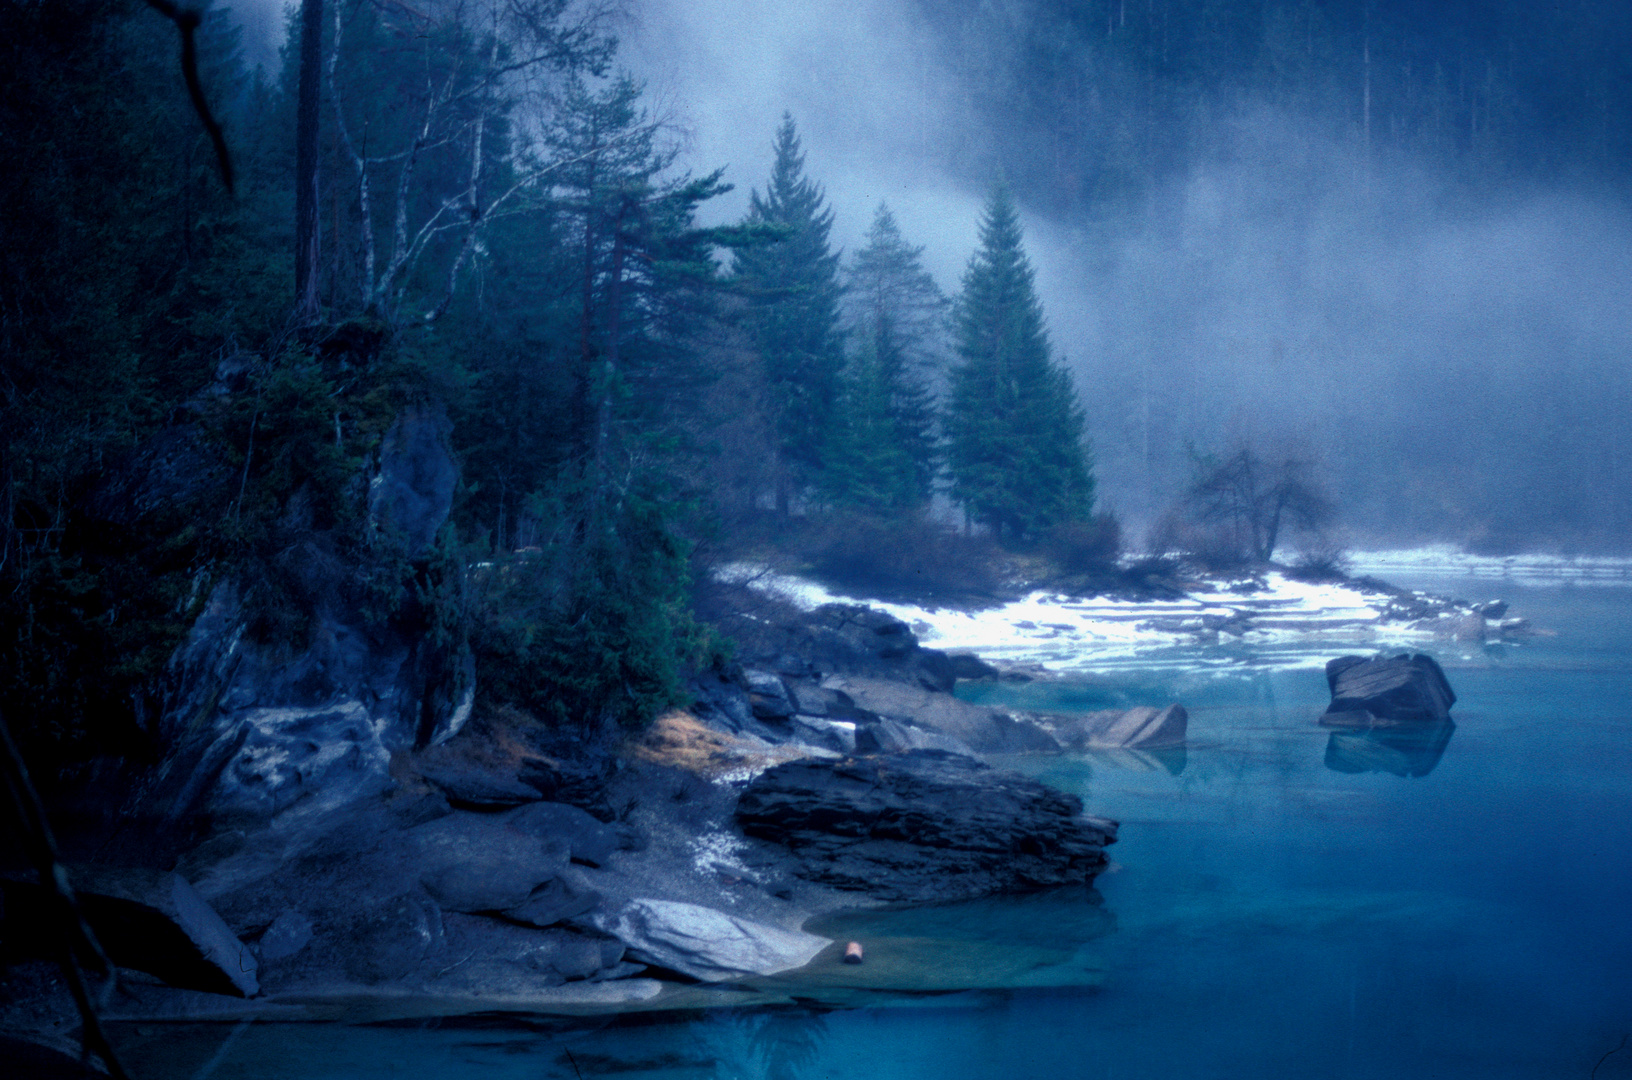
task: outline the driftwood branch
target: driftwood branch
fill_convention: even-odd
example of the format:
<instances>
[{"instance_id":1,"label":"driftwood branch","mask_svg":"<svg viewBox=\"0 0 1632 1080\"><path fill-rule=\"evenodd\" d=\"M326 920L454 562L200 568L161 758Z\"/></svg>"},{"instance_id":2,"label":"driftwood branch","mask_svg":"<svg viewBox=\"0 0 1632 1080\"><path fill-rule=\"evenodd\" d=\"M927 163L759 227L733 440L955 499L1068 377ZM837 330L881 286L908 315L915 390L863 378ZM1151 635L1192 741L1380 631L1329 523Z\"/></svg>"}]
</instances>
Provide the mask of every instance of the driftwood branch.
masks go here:
<instances>
[{"instance_id":1,"label":"driftwood branch","mask_svg":"<svg viewBox=\"0 0 1632 1080\"><path fill-rule=\"evenodd\" d=\"M184 8L169 0L145 0L148 5L171 21L177 28L181 41L181 67L191 103L212 143L223 183L229 194L234 191L234 174L230 154L222 128L214 117L206 100L198 72L195 33L202 20L202 12L194 8Z\"/></svg>"},{"instance_id":2,"label":"driftwood branch","mask_svg":"<svg viewBox=\"0 0 1632 1080\"><path fill-rule=\"evenodd\" d=\"M0 773L10 797L9 806L21 842L38 875L42 887L55 901L60 915L57 938L59 962L82 1019L83 1041L86 1051L101 1058L114 1080L129 1080L108 1041L79 963L85 962L105 978L105 989L112 985L116 972L84 917L57 852L56 845L39 796L33 786L24 761L4 721L0 717Z\"/></svg>"}]
</instances>

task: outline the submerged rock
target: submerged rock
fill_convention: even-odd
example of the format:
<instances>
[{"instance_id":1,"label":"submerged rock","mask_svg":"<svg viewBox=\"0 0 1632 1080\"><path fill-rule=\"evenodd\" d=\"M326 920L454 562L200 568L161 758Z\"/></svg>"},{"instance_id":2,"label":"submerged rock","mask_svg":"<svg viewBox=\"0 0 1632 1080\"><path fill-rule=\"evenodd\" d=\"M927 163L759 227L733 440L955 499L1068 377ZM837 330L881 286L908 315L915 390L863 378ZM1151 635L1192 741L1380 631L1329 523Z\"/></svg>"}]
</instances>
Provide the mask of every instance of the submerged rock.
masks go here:
<instances>
[{"instance_id":1,"label":"submerged rock","mask_svg":"<svg viewBox=\"0 0 1632 1080\"><path fill-rule=\"evenodd\" d=\"M804 966L832 942L827 938L759 923L696 904L637 897L613 914L596 914L591 920L597 928L624 943L631 958L707 982L753 975L770 975Z\"/></svg>"},{"instance_id":2,"label":"submerged rock","mask_svg":"<svg viewBox=\"0 0 1632 1080\"><path fill-rule=\"evenodd\" d=\"M1116 823L1083 815L1081 800L1015 773L996 770L970 758L935 750L916 750L895 756L787 763L766 771L750 784L739 799L736 818L746 834L788 847L796 860L796 873L808 880L893 901L941 901L1090 881L1107 865L1103 848L1115 839Z\"/></svg>"},{"instance_id":3,"label":"submerged rock","mask_svg":"<svg viewBox=\"0 0 1632 1080\"><path fill-rule=\"evenodd\" d=\"M1054 717L1055 736L1064 747L1074 750L1099 749L1126 749L1157 750L1183 747L1186 743L1188 714L1183 706L1176 703L1161 709L1145 706L1124 710L1106 710L1069 717Z\"/></svg>"},{"instance_id":4,"label":"submerged rock","mask_svg":"<svg viewBox=\"0 0 1632 1080\"><path fill-rule=\"evenodd\" d=\"M1427 655L1402 655L1396 657L1369 659L1357 656L1343 656L1328 662L1326 672L1332 700L1320 722L1326 726L1364 728L1377 723L1445 722L1456 697L1437 662Z\"/></svg>"}]
</instances>

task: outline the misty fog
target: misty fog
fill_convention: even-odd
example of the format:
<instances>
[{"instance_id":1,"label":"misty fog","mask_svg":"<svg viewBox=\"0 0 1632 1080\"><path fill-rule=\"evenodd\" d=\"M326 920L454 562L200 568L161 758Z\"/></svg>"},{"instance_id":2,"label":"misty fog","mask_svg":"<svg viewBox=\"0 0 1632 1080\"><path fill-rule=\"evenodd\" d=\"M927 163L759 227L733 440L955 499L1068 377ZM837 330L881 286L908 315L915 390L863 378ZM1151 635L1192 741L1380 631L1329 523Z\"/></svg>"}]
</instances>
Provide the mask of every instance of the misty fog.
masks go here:
<instances>
[{"instance_id":1,"label":"misty fog","mask_svg":"<svg viewBox=\"0 0 1632 1080\"><path fill-rule=\"evenodd\" d=\"M1345 124L1249 93L1183 121L1186 152L1137 199L1091 204L1019 195L1054 346L1073 368L1089 421L1102 505L1117 512L1137 540L1190 480L1188 447L1216 451L1243 439L1314 456L1343 505L1342 526L1353 543L1446 540L1490 550L1624 548L1632 527L1627 426L1632 348L1632 218L1622 190L1578 178L1471 184L1443 155L1361 147L1357 66L1352 65ZM743 0L639 0L624 7L621 58L684 135L684 166L699 174L723 165L735 191L703 208L710 223L740 219L751 189L765 185L773 129L785 109L799 123L810 176L823 185L835 214L834 247L855 250L877 204L887 202L944 290L954 293L972 248L981 197L995 175L1022 171L1050 142L1034 121L994 122L971 80L1013 62L1014 42L955 40L913 0L815 0L790 6ZM275 68L279 0L234 0L248 55ZM1096 105L1114 116L1119 82L1103 71ZM1076 122L1062 106L1061 129Z\"/></svg>"}]
</instances>

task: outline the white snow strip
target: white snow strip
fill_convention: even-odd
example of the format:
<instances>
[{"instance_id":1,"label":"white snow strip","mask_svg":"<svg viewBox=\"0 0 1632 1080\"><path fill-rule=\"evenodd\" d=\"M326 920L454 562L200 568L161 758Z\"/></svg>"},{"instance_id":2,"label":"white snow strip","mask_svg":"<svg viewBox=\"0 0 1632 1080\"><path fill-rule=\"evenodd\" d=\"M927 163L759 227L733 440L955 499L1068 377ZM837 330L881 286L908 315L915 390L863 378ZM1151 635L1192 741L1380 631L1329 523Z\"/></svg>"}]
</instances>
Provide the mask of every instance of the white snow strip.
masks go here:
<instances>
[{"instance_id":1,"label":"white snow strip","mask_svg":"<svg viewBox=\"0 0 1632 1080\"><path fill-rule=\"evenodd\" d=\"M1421 644L1433 638L1433 632L1382 619L1387 599L1341 584L1299 582L1274 571L1265 576L1265 589L1239 593L1222 584L1177 600L1139 601L1103 598L1073 599L1040 591L996 608L972 611L841 597L816 582L741 563L722 570L730 578L775 594L807 610L832 602L864 602L909 623L923 645L950 651L969 651L989 661L1040 665L1058 672L1148 669L1232 669L1297 668L1322 665L1337 649L1364 651Z\"/></svg>"}]
</instances>

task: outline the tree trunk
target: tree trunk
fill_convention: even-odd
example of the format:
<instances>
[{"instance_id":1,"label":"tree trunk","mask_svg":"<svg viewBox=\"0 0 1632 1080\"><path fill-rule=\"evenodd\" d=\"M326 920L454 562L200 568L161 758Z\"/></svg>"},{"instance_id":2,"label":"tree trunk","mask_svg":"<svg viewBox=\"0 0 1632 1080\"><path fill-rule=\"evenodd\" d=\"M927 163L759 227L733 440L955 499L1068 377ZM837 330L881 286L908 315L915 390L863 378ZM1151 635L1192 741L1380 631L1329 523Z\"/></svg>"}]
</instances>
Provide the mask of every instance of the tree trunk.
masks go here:
<instances>
[{"instance_id":1,"label":"tree trunk","mask_svg":"<svg viewBox=\"0 0 1632 1080\"><path fill-rule=\"evenodd\" d=\"M296 139L296 193L295 226L296 320L303 325L316 322L319 316L319 257L318 164L319 108L321 92L321 49L323 0L302 0Z\"/></svg>"}]
</instances>

